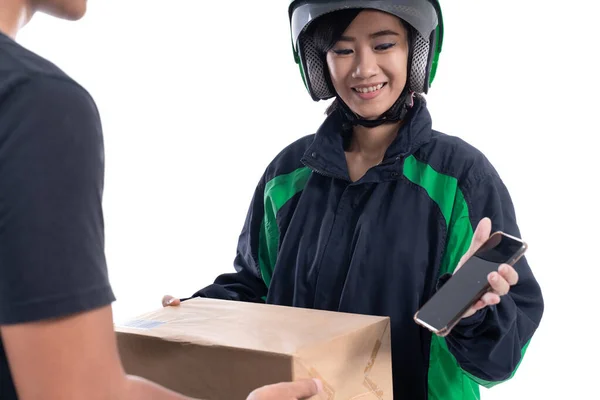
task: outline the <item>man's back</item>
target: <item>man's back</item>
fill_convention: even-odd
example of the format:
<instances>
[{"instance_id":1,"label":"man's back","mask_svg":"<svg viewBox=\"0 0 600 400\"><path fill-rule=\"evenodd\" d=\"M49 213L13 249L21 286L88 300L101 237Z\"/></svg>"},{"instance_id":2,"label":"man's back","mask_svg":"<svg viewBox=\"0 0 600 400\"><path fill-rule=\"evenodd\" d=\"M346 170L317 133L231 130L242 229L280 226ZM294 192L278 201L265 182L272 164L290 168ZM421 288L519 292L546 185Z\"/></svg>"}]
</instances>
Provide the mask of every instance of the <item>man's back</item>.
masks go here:
<instances>
[{"instance_id":1,"label":"man's back","mask_svg":"<svg viewBox=\"0 0 600 400\"><path fill-rule=\"evenodd\" d=\"M109 305L114 299L108 279L104 253L104 234L102 208L104 161L102 133L99 117L94 102L85 90L54 65L24 48L0 32L0 325L12 325L61 317ZM0 399L9 400L16 397L3 346L0 340Z\"/></svg>"}]
</instances>

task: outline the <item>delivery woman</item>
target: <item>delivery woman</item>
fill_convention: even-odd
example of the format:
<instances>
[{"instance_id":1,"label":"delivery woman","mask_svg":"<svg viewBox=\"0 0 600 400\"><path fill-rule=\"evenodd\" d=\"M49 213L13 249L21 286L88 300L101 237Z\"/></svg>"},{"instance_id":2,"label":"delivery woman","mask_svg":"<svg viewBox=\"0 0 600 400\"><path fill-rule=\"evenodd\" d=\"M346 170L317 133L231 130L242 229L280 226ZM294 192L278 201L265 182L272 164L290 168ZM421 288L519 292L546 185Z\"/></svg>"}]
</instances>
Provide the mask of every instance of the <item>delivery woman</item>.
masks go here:
<instances>
[{"instance_id":1,"label":"delivery woman","mask_svg":"<svg viewBox=\"0 0 600 400\"><path fill-rule=\"evenodd\" d=\"M301 138L281 151L266 169L256 188L239 241L234 273L223 274L193 296L390 316L395 399L477 399L480 385L489 387L512 377L543 315L542 292L524 257L513 267L504 265L487 277L493 289L468 311L446 338L438 337L415 323L412 317L462 261L488 238L491 231L501 230L516 237L520 234L511 198L498 173L482 153L460 139L432 130L432 121L422 94L427 92L434 76L443 39L442 17L438 1L416 0L363 0L329 1L305 0L291 2L289 9L293 47L305 84L314 101L335 98L316 134ZM178 305L180 300L165 296L164 305ZM469 98L464 98L464 114L469 112Z\"/></svg>"}]
</instances>

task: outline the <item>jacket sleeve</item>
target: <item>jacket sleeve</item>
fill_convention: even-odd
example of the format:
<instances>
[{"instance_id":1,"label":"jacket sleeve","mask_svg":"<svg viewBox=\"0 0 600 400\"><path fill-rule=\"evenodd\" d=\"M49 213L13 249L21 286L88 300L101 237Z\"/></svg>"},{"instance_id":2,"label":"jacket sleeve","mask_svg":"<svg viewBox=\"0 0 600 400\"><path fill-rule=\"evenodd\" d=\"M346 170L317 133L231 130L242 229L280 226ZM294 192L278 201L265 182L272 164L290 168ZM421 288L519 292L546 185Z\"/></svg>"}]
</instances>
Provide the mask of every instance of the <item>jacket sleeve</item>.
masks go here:
<instances>
[{"instance_id":1,"label":"jacket sleeve","mask_svg":"<svg viewBox=\"0 0 600 400\"><path fill-rule=\"evenodd\" d=\"M264 176L256 189L249 208L245 222L238 240L237 252L234 261L235 272L221 274L215 279L214 283L194 293L191 298L199 297L252 302L265 302L268 289L265 283L259 260L259 253L260 242L264 241ZM185 298L181 301L189 300Z\"/></svg>"},{"instance_id":2,"label":"jacket sleeve","mask_svg":"<svg viewBox=\"0 0 600 400\"><path fill-rule=\"evenodd\" d=\"M472 316L461 320L446 338L448 349L456 359L464 372L472 379L483 386L490 387L512 377L524 355L527 347L542 318L544 306L541 290L524 256L514 266L519 275L519 282L512 287L507 295L501 297L501 302L497 305L484 308ZM501 231L520 238L520 232L517 225L514 207L508 191L498 175L495 172L467 183L462 189L468 210L468 218L473 232L481 219L488 216L492 222L492 232Z\"/></svg>"}]
</instances>

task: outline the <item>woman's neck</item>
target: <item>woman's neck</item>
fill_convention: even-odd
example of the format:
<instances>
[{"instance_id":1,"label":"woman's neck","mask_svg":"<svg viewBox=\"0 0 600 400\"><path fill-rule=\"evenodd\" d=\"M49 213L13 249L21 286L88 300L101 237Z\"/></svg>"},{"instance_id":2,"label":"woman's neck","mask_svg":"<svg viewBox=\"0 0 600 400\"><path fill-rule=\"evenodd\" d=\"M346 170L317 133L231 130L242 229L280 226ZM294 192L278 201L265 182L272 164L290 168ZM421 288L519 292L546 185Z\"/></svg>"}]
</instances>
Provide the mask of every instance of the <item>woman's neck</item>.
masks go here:
<instances>
[{"instance_id":1,"label":"woman's neck","mask_svg":"<svg viewBox=\"0 0 600 400\"><path fill-rule=\"evenodd\" d=\"M401 122L390 124L383 124L376 127L369 128L361 126L354 126L352 136L347 152L355 154L366 160L378 160L377 163L381 161L388 148L395 139L398 133Z\"/></svg>"}]
</instances>

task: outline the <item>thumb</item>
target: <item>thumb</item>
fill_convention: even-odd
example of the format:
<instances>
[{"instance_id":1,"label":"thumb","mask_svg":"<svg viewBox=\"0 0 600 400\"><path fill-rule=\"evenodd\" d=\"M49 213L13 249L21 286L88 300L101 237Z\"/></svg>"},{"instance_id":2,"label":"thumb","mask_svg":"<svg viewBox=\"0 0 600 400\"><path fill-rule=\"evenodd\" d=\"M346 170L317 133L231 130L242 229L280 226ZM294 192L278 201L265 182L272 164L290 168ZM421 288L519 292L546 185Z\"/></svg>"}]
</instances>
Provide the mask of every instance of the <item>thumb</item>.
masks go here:
<instances>
[{"instance_id":1,"label":"thumb","mask_svg":"<svg viewBox=\"0 0 600 400\"><path fill-rule=\"evenodd\" d=\"M492 224L490 219L486 217L479 222L471 239L470 247L467 251L460 259L456 268L454 272L457 272L464 264L485 242L489 237L491 233Z\"/></svg>"},{"instance_id":2,"label":"thumb","mask_svg":"<svg viewBox=\"0 0 600 400\"><path fill-rule=\"evenodd\" d=\"M165 295L162 299L162 303L163 307L172 306L176 306L180 305L180 299L174 297L169 295Z\"/></svg>"},{"instance_id":3,"label":"thumb","mask_svg":"<svg viewBox=\"0 0 600 400\"><path fill-rule=\"evenodd\" d=\"M283 384L288 386L286 393L287 396L292 399L304 399L309 398L318 394L323 391L323 386L321 381L317 379L307 379Z\"/></svg>"},{"instance_id":4,"label":"thumb","mask_svg":"<svg viewBox=\"0 0 600 400\"><path fill-rule=\"evenodd\" d=\"M491 219L486 217L481 220L478 224L474 233L469 253L473 253L487 240L488 240L491 234L492 224Z\"/></svg>"}]
</instances>

